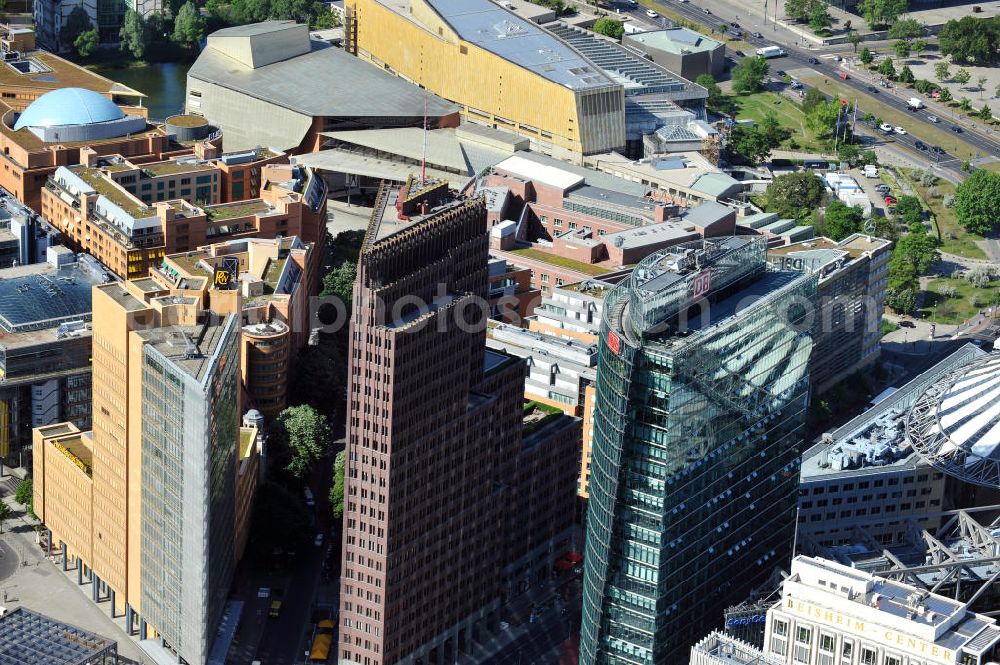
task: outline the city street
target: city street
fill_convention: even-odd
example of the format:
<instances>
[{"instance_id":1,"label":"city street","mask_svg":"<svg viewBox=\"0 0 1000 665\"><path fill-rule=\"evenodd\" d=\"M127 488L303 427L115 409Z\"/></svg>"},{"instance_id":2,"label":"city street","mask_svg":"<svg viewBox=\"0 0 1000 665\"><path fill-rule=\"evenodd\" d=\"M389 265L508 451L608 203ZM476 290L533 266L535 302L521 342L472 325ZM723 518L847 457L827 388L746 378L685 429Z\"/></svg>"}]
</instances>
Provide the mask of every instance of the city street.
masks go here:
<instances>
[{"instance_id":1,"label":"city street","mask_svg":"<svg viewBox=\"0 0 1000 665\"><path fill-rule=\"evenodd\" d=\"M755 48L775 44L779 45L788 52L787 56L773 61L772 68L792 69L798 67L809 68L851 89L865 99L868 95L869 81L852 77L844 80L837 77L844 70L831 54L800 46L801 38L782 27L769 22L765 24L762 16L750 16L726 0L705 0L696 4L657 0L656 4L692 22L711 28L723 23L736 22L746 33L743 39ZM878 106L882 105L899 111L908 112L906 101L913 91L903 90L894 94L884 91L874 105L859 100L859 117L868 112L880 115ZM963 118L961 139L974 147L985 156L1000 154L1000 141L985 136L971 129ZM916 149L915 144L918 139L910 135L895 135L885 139L898 143L927 158L927 154ZM949 169L961 179L965 176L957 168L962 161L953 155L947 154L937 163L940 167ZM936 125L927 119L928 112L910 113L912 122L948 129L947 119ZM638 23L650 23L644 8L620 9L620 14L632 16ZM760 32L763 38L751 37L751 32ZM737 61L739 57L731 53L730 57ZM810 63L809 59L815 59L818 63Z\"/></svg>"}]
</instances>

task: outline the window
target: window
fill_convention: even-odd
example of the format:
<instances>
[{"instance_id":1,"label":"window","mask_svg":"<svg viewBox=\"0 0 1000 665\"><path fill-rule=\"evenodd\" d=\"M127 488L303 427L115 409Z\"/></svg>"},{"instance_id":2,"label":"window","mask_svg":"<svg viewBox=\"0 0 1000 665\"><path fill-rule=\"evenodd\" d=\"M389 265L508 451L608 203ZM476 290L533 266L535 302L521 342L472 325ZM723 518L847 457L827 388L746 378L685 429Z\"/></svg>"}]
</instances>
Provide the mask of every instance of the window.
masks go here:
<instances>
[{"instance_id":1,"label":"window","mask_svg":"<svg viewBox=\"0 0 1000 665\"><path fill-rule=\"evenodd\" d=\"M825 634L821 634L820 641L820 650L832 652L834 650L835 642L835 638L831 635Z\"/></svg>"},{"instance_id":2,"label":"window","mask_svg":"<svg viewBox=\"0 0 1000 665\"><path fill-rule=\"evenodd\" d=\"M885 658L885 665L902 665L902 659L897 656L890 656L888 654Z\"/></svg>"},{"instance_id":3,"label":"window","mask_svg":"<svg viewBox=\"0 0 1000 665\"><path fill-rule=\"evenodd\" d=\"M569 229L576 229L577 227L577 223L575 222L569 222Z\"/></svg>"},{"instance_id":4,"label":"window","mask_svg":"<svg viewBox=\"0 0 1000 665\"><path fill-rule=\"evenodd\" d=\"M876 665L876 658L877 656L875 650L864 647L861 648L860 657L861 655L860 661L861 665Z\"/></svg>"},{"instance_id":5,"label":"window","mask_svg":"<svg viewBox=\"0 0 1000 665\"><path fill-rule=\"evenodd\" d=\"M563 220L559 219L555 219L554 222L554 226L560 229L563 225Z\"/></svg>"},{"instance_id":6,"label":"window","mask_svg":"<svg viewBox=\"0 0 1000 665\"><path fill-rule=\"evenodd\" d=\"M781 636L787 636L788 632L788 623L784 621L775 620L773 627L773 634Z\"/></svg>"},{"instance_id":7,"label":"window","mask_svg":"<svg viewBox=\"0 0 1000 665\"><path fill-rule=\"evenodd\" d=\"M811 629L801 626L797 628L796 635L796 642L809 644L811 638Z\"/></svg>"},{"instance_id":8,"label":"window","mask_svg":"<svg viewBox=\"0 0 1000 665\"><path fill-rule=\"evenodd\" d=\"M772 637L771 642L771 652L781 656L785 656L786 652L786 640L779 637Z\"/></svg>"},{"instance_id":9,"label":"window","mask_svg":"<svg viewBox=\"0 0 1000 665\"><path fill-rule=\"evenodd\" d=\"M794 654L794 661L802 663L809 663L810 659L810 649L808 645L796 644Z\"/></svg>"}]
</instances>

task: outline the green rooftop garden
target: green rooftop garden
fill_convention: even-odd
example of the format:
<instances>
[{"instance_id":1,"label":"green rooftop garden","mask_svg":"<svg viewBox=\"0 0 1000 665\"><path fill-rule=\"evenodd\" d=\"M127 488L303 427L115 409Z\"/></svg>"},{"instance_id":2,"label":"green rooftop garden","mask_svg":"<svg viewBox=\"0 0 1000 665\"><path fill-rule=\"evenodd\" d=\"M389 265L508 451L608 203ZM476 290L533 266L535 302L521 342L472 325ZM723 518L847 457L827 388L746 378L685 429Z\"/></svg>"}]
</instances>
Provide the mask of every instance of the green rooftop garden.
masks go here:
<instances>
[{"instance_id":1,"label":"green rooftop garden","mask_svg":"<svg viewBox=\"0 0 1000 665\"><path fill-rule=\"evenodd\" d=\"M522 436L527 437L563 415L563 411L555 407L532 400L525 403L523 409L523 421Z\"/></svg>"},{"instance_id":2,"label":"green rooftop garden","mask_svg":"<svg viewBox=\"0 0 1000 665\"><path fill-rule=\"evenodd\" d=\"M592 275L600 275L612 272L609 268L586 263L572 259L558 256L554 254L534 248L519 248L521 249L510 250L512 254L554 265L585 274Z\"/></svg>"},{"instance_id":3,"label":"green rooftop garden","mask_svg":"<svg viewBox=\"0 0 1000 665\"><path fill-rule=\"evenodd\" d=\"M267 213L272 209L261 198L237 203L219 205L207 207L204 209L209 222L214 222L259 214Z\"/></svg>"},{"instance_id":4,"label":"green rooftop garden","mask_svg":"<svg viewBox=\"0 0 1000 665\"><path fill-rule=\"evenodd\" d=\"M71 170L89 185L96 192L104 197L128 214L133 216L152 215L154 210L133 197L118 185L103 177L100 169L78 166Z\"/></svg>"}]
</instances>

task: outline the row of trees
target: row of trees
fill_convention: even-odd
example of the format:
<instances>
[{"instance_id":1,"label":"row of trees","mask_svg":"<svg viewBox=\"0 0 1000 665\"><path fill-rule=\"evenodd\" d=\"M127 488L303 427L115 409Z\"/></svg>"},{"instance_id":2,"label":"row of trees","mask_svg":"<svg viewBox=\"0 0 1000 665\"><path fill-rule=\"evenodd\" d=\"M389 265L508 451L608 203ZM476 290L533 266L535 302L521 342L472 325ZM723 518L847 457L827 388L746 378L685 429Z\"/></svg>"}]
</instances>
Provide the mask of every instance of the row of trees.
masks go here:
<instances>
[{"instance_id":1,"label":"row of trees","mask_svg":"<svg viewBox=\"0 0 1000 665\"><path fill-rule=\"evenodd\" d=\"M1000 60L1000 17L982 18L967 16L960 19L948 21L939 33L939 48L941 53L952 57L953 62L962 63L991 64Z\"/></svg>"},{"instance_id":2,"label":"row of trees","mask_svg":"<svg viewBox=\"0 0 1000 665\"><path fill-rule=\"evenodd\" d=\"M150 44L163 35L168 35L170 40L188 49L193 49L206 37L207 21L193 1L189 0L179 7L171 22L164 14L154 13L146 20L132 8L127 9L119 34L121 42L121 50L129 52L135 59L141 59L145 55ZM87 57L97 48L99 41L98 32L82 5L77 5L70 13L60 33L60 39L66 47L71 48L82 57Z\"/></svg>"},{"instance_id":3,"label":"row of trees","mask_svg":"<svg viewBox=\"0 0 1000 665\"><path fill-rule=\"evenodd\" d=\"M828 3L824 0L786 0L785 7L785 12L788 17L803 23L807 23L814 32L820 32L832 26L832 20L828 10Z\"/></svg>"}]
</instances>

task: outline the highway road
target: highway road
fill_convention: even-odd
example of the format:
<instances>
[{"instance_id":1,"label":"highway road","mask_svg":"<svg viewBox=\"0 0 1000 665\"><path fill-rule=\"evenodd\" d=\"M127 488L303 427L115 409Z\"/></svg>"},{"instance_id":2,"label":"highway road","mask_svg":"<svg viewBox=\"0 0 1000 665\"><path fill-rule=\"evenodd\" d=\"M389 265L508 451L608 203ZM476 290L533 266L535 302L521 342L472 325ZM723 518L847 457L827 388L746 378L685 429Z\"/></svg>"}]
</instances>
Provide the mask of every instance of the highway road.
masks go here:
<instances>
[{"instance_id":1,"label":"highway road","mask_svg":"<svg viewBox=\"0 0 1000 665\"><path fill-rule=\"evenodd\" d=\"M866 108L866 102L859 99L858 118L868 113L880 116L878 104L909 113L906 99L913 94L906 89L901 96L855 77L853 69L848 80L839 79L838 74L846 70L831 55L818 53L795 45L796 35L783 29L776 30L757 25L741 26L745 34L743 39L754 47L778 44L787 52L788 56L770 60L772 72L779 69L810 68L820 74L851 88L857 93L879 97L875 108ZM740 24L741 17L737 10L720 1L692 3L660 0L656 4L692 22L709 28L732 22ZM929 150L919 150L916 146L918 139L910 135L884 135L885 140L892 140L940 167L951 171L960 178L965 176L959 170L960 160L951 154L937 155ZM975 147L984 156L1000 156L1000 142L961 126L961 140ZM911 123L920 123L949 130L955 123L943 116L936 125L927 118L933 111L924 110L910 113ZM655 23L661 20L648 17L642 7L634 8L628 2L618 1L619 13L630 15L641 23ZM752 37L753 30L762 33L762 37ZM729 53L734 60L740 60L739 56ZM753 16L755 23L760 19Z\"/></svg>"}]
</instances>

